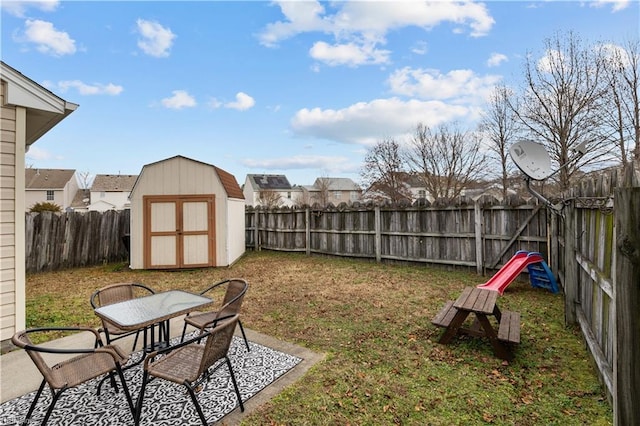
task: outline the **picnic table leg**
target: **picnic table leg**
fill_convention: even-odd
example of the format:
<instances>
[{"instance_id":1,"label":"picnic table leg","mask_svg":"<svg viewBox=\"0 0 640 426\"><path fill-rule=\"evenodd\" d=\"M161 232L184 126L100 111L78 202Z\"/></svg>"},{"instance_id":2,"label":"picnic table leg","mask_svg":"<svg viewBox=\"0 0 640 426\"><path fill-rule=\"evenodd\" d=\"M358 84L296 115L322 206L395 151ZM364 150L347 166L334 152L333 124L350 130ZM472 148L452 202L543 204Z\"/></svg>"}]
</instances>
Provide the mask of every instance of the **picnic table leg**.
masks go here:
<instances>
[{"instance_id":1,"label":"picnic table leg","mask_svg":"<svg viewBox=\"0 0 640 426\"><path fill-rule=\"evenodd\" d=\"M470 312L462 310L458 310L456 314L452 320L450 324L440 338L438 342L442 344L446 344L450 342L452 338L456 335L459 329L466 319Z\"/></svg>"},{"instance_id":2,"label":"picnic table leg","mask_svg":"<svg viewBox=\"0 0 640 426\"><path fill-rule=\"evenodd\" d=\"M482 314L476 313L477 318L484 330L486 335L489 339L494 351L495 355L499 358L505 360L512 360L513 356L507 347L500 342L498 338L497 334L486 315Z\"/></svg>"}]
</instances>

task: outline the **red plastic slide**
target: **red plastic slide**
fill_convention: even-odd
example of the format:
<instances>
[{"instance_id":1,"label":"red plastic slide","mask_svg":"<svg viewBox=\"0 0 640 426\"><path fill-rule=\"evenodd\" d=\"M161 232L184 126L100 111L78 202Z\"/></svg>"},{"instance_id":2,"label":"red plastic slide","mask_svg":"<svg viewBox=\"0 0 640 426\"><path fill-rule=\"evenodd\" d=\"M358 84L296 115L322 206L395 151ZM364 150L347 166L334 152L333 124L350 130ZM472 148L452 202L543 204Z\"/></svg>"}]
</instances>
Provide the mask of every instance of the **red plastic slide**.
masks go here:
<instances>
[{"instance_id":1,"label":"red plastic slide","mask_svg":"<svg viewBox=\"0 0 640 426\"><path fill-rule=\"evenodd\" d=\"M502 295L504 291L509 285L528 265L544 261L540 254L535 252L519 251L491 278L491 279L484 284L479 285L476 287L497 291Z\"/></svg>"}]
</instances>

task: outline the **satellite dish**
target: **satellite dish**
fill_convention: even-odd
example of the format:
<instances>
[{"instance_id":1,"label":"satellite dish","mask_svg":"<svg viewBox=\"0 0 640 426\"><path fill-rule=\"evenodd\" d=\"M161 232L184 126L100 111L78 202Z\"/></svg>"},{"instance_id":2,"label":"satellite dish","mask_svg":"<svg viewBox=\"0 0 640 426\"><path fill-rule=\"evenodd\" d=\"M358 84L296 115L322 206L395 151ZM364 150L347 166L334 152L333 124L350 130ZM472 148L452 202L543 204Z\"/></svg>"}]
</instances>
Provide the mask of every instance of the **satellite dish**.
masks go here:
<instances>
[{"instance_id":1,"label":"satellite dish","mask_svg":"<svg viewBox=\"0 0 640 426\"><path fill-rule=\"evenodd\" d=\"M553 174L551 170L551 160L548 153L542 144L527 140L523 140L515 143L511 146L509 152L512 159L519 169L523 173L528 177L535 180L544 180Z\"/></svg>"}]
</instances>

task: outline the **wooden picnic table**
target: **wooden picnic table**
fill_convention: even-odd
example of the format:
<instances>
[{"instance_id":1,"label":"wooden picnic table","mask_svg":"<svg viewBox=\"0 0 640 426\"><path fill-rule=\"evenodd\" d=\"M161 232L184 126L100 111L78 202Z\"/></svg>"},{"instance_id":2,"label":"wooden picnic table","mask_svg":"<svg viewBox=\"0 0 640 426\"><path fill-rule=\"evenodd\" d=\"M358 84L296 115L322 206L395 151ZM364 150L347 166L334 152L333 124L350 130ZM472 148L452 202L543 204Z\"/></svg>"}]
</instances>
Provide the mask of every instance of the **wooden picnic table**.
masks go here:
<instances>
[{"instance_id":1,"label":"wooden picnic table","mask_svg":"<svg viewBox=\"0 0 640 426\"><path fill-rule=\"evenodd\" d=\"M439 340L440 344L448 344L457 334L465 334L477 337L487 337L492 345L495 354L498 358L508 360L513 359L513 355L507 344L520 342L520 313L508 311L501 312L497 304L497 298L500 294L496 291L473 287L466 287L456 301L448 301L433 319L432 323L437 326L444 327L445 330ZM471 326L465 326L465 321L472 312L475 316L475 320ZM495 329L490 320L492 316L499 327Z\"/></svg>"}]
</instances>

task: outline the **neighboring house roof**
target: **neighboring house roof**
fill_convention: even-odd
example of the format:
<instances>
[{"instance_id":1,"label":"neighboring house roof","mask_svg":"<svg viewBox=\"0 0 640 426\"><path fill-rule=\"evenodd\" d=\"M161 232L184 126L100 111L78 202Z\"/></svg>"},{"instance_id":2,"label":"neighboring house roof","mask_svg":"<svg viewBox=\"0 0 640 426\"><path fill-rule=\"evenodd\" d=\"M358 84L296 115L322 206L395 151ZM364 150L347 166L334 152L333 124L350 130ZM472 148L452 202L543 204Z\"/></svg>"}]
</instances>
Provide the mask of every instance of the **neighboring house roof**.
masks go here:
<instances>
[{"instance_id":1,"label":"neighboring house roof","mask_svg":"<svg viewBox=\"0 0 640 426\"><path fill-rule=\"evenodd\" d=\"M181 155L176 155L176 156L145 165L144 164L143 169L160 163L177 159L182 159L214 168L228 197L238 199L245 199L244 195L237 181L233 175L218 167L201 161L192 159ZM142 174L140 174L137 178L131 190L132 193Z\"/></svg>"},{"instance_id":2,"label":"neighboring house roof","mask_svg":"<svg viewBox=\"0 0 640 426\"><path fill-rule=\"evenodd\" d=\"M263 190L291 190L292 187L285 175L254 174L248 174L247 178L251 184L254 189Z\"/></svg>"},{"instance_id":3,"label":"neighboring house roof","mask_svg":"<svg viewBox=\"0 0 640 426\"><path fill-rule=\"evenodd\" d=\"M71 203L70 207L76 209L86 209L89 204L90 200L90 191L87 189L79 189L76 193Z\"/></svg>"},{"instance_id":4,"label":"neighboring house roof","mask_svg":"<svg viewBox=\"0 0 640 426\"><path fill-rule=\"evenodd\" d=\"M91 186L91 191L96 192L130 192L132 189L138 176L136 175L96 175Z\"/></svg>"},{"instance_id":5,"label":"neighboring house roof","mask_svg":"<svg viewBox=\"0 0 640 426\"><path fill-rule=\"evenodd\" d=\"M65 169L45 169L27 168L25 171L25 189L38 190L62 190L65 186L74 176L75 170Z\"/></svg>"},{"instance_id":6,"label":"neighboring house roof","mask_svg":"<svg viewBox=\"0 0 640 426\"><path fill-rule=\"evenodd\" d=\"M7 81L5 100L6 104L26 107L26 123L27 121L25 140L28 147L66 117L78 108L78 105L64 100L0 60L0 73L3 80Z\"/></svg>"},{"instance_id":7,"label":"neighboring house roof","mask_svg":"<svg viewBox=\"0 0 640 426\"><path fill-rule=\"evenodd\" d=\"M336 191L358 191L362 189L350 178L335 178L329 177L327 178L317 178L313 186L316 188L320 188L325 187L329 190Z\"/></svg>"}]
</instances>

